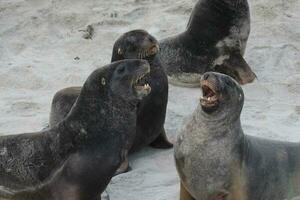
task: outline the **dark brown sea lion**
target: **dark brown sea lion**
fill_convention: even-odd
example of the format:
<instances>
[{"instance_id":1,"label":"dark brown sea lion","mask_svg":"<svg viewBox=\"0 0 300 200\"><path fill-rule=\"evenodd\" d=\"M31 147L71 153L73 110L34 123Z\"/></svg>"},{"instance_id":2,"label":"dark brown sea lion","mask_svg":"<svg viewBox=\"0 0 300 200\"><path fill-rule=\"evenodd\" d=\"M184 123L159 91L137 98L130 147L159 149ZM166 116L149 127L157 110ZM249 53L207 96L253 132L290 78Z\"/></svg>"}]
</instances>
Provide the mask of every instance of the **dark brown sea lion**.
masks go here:
<instances>
[{"instance_id":1,"label":"dark brown sea lion","mask_svg":"<svg viewBox=\"0 0 300 200\"><path fill-rule=\"evenodd\" d=\"M178 35L160 41L161 50L160 56L169 78L169 82L176 85L188 87L199 87L200 76L207 71L214 71L227 74L236 79L239 83L243 84L250 83L254 80L256 76L251 69L243 57L245 51L246 45L250 31L250 14L247 0L199 0L192 12L186 31Z\"/></svg>"},{"instance_id":2,"label":"dark brown sea lion","mask_svg":"<svg viewBox=\"0 0 300 200\"><path fill-rule=\"evenodd\" d=\"M148 61L134 59L116 62L95 70L88 78L82 88L80 94L70 112L65 119L53 127L42 132L6 136L0 137L0 184L14 192L6 192L2 190L1 194L14 200L97 200L124 159L134 140L137 106L142 98L149 94L151 88L140 81L151 71Z\"/></svg>"},{"instance_id":3,"label":"dark brown sea lion","mask_svg":"<svg viewBox=\"0 0 300 200\"><path fill-rule=\"evenodd\" d=\"M240 116L244 101L244 94L237 82L228 76L223 74L209 72L204 74L201 80L201 84L203 96L198 107L180 135L175 146L175 157L177 169L181 180L181 189L180 200L290 200L296 197L300 197L300 143L293 143L270 140L244 135L241 125Z\"/></svg>"},{"instance_id":4,"label":"dark brown sea lion","mask_svg":"<svg viewBox=\"0 0 300 200\"><path fill-rule=\"evenodd\" d=\"M164 129L164 125L166 114L166 110L168 99L168 80L157 54L159 51L158 43L156 39L144 30L135 30L123 34L114 44L112 56L112 62L114 61L132 58L139 58L147 60L150 64L150 74L145 79L151 88L151 93L145 98L141 102L138 107L137 115L136 137L130 152L134 152L150 144L152 147L161 148L171 148L172 144L168 140ZM52 102L50 117L50 127L51 127L58 123L69 113L80 92L81 87L71 87L58 91L55 95ZM128 160L126 159L121 168L117 173L121 173L128 170Z\"/></svg>"}]
</instances>

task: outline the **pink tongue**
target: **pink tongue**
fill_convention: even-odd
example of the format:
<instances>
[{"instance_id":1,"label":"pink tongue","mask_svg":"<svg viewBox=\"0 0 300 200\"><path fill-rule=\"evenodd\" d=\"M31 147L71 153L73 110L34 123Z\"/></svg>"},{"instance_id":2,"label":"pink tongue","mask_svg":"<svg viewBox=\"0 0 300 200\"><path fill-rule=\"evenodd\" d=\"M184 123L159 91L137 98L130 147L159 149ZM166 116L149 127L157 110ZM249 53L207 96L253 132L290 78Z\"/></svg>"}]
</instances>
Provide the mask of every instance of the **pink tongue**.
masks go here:
<instances>
[{"instance_id":1,"label":"pink tongue","mask_svg":"<svg viewBox=\"0 0 300 200\"><path fill-rule=\"evenodd\" d=\"M209 97L213 97L214 95L214 94L210 89L209 92L207 96Z\"/></svg>"}]
</instances>

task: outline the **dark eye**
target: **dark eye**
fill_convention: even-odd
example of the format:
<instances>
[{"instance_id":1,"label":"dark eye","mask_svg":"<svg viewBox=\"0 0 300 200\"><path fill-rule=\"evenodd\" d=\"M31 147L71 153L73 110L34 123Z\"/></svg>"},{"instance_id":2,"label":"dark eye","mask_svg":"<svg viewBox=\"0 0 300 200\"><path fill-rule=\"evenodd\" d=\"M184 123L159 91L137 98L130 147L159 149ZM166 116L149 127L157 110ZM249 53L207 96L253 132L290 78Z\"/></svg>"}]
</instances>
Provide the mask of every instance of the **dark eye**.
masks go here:
<instances>
[{"instance_id":1,"label":"dark eye","mask_svg":"<svg viewBox=\"0 0 300 200\"><path fill-rule=\"evenodd\" d=\"M121 74L124 73L125 69L125 66L120 66L117 71L120 75Z\"/></svg>"}]
</instances>

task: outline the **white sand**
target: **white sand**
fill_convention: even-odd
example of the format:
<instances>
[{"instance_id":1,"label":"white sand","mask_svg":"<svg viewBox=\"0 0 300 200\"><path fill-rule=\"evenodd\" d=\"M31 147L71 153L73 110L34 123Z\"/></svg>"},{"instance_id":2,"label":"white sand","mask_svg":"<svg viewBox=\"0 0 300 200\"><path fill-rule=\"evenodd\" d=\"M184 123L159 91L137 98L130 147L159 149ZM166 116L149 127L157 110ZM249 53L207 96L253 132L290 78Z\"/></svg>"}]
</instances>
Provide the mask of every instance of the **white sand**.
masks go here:
<instances>
[{"instance_id":1,"label":"white sand","mask_svg":"<svg viewBox=\"0 0 300 200\"><path fill-rule=\"evenodd\" d=\"M90 0L86 1L78 0L26 0L0 0L0 134L12 134L39 130L47 123L52 95L58 90L64 87L82 84L89 74L97 67L110 62L111 50L114 42L119 35L126 31L138 28L146 29L159 39L178 33L184 30L192 8L197 0ZM253 84L244 87L246 99L242 117L242 121L245 133L265 137L300 142L300 0L251 0L252 29L246 53L246 59L258 76L258 80ZM108 188L111 200L172 200L178 199L178 180L173 161L173 150L163 151L148 148L131 157L132 172L114 178ZM200 93L200 89L185 89L170 86L170 92L166 127L170 137L174 140L184 118L192 112L197 104ZM83 32L78 32L90 24L95 26L95 37L91 40L82 39ZM81 60L73 60L77 56Z\"/></svg>"}]
</instances>

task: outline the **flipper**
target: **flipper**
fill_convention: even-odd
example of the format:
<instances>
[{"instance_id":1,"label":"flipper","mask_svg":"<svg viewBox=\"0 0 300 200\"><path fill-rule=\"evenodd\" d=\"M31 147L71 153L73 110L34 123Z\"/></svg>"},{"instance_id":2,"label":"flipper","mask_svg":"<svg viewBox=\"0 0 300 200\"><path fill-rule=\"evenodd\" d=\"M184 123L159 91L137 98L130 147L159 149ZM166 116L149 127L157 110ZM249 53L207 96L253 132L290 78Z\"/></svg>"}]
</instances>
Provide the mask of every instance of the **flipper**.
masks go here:
<instances>
[{"instance_id":1,"label":"flipper","mask_svg":"<svg viewBox=\"0 0 300 200\"><path fill-rule=\"evenodd\" d=\"M193 198L183 185L181 182L180 189L180 200L195 200L197 199Z\"/></svg>"},{"instance_id":2,"label":"flipper","mask_svg":"<svg viewBox=\"0 0 300 200\"><path fill-rule=\"evenodd\" d=\"M245 84L253 82L256 77L256 75L252 70L240 53L232 53L228 59L224 60L223 64L215 66L215 71L218 72L226 74L234 78L241 84Z\"/></svg>"},{"instance_id":3,"label":"flipper","mask_svg":"<svg viewBox=\"0 0 300 200\"><path fill-rule=\"evenodd\" d=\"M128 172L132 169L131 168L129 165L128 157L126 154L126 157L124 161L118 169L114 175L114 176L124 173Z\"/></svg>"},{"instance_id":4,"label":"flipper","mask_svg":"<svg viewBox=\"0 0 300 200\"><path fill-rule=\"evenodd\" d=\"M173 144L172 143L168 141L165 130L163 127L162 130L158 137L149 145L154 148L165 149L172 148L173 146Z\"/></svg>"}]
</instances>

